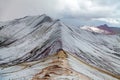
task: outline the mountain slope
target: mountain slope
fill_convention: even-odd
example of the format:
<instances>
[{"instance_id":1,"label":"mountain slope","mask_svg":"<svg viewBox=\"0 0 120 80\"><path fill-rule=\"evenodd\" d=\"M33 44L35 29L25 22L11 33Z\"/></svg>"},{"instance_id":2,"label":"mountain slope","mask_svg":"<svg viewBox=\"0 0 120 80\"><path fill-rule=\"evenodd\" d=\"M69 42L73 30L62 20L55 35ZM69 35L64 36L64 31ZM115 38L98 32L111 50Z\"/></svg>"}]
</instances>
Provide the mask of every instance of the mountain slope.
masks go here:
<instances>
[{"instance_id":1,"label":"mountain slope","mask_svg":"<svg viewBox=\"0 0 120 80\"><path fill-rule=\"evenodd\" d=\"M60 21L51 19L50 17L45 15L40 15L42 16L29 16L19 19L14 20L3 24L3 25L0 26L3 27L0 31L0 80L19 80L23 79L24 80L66 80L64 79L73 80L119 80L120 78L120 63L119 65L120 57L120 36L118 35L111 35L97 34L87 31L80 29L76 27L66 25ZM63 74L63 73L68 71L68 73ZM53 69L57 69L55 71L51 70Z\"/></svg>"}]
</instances>

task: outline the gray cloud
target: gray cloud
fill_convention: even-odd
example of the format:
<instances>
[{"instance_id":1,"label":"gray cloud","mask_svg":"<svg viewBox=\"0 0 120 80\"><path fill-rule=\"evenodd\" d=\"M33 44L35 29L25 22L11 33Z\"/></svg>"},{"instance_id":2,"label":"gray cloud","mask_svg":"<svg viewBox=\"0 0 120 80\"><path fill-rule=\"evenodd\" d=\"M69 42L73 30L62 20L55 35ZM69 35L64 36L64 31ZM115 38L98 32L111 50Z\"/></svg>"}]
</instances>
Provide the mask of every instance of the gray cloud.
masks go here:
<instances>
[{"instance_id":1,"label":"gray cloud","mask_svg":"<svg viewBox=\"0 0 120 80\"><path fill-rule=\"evenodd\" d=\"M87 20L97 19L98 20L102 18L106 18L106 19L110 18L113 19L120 18L120 1L118 0L0 0L0 20L7 20L21 17L29 15L39 15L44 13L55 18L69 19L73 19L82 20L82 19ZM107 20L106 20L106 21L110 22Z\"/></svg>"},{"instance_id":2,"label":"gray cloud","mask_svg":"<svg viewBox=\"0 0 120 80\"><path fill-rule=\"evenodd\" d=\"M48 14L49 15L56 15L57 13L56 6L57 2L56 0L5 0L5 1L3 0L2 1L0 0L0 3L4 6L0 6L1 10L0 11L1 12L4 14L0 14L0 20L5 20L17 18L29 15L40 15L44 13ZM7 5L6 6L6 2L9 4ZM6 1L10 1L8 2Z\"/></svg>"},{"instance_id":3,"label":"gray cloud","mask_svg":"<svg viewBox=\"0 0 120 80\"><path fill-rule=\"evenodd\" d=\"M0 0L0 15L1 17L4 13L3 14L4 10L5 8L6 10L6 8L10 6L8 6L10 2L10 0Z\"/></svg>"}]
</instances>

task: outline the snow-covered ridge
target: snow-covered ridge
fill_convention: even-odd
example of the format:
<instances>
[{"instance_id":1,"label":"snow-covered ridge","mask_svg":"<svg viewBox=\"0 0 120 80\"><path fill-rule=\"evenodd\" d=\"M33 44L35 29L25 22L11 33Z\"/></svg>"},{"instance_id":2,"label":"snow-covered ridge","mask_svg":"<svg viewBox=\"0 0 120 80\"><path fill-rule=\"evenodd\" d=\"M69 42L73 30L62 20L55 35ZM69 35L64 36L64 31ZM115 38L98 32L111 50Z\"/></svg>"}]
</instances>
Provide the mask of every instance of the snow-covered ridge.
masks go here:
<instances>
[{"instance_id":1,"label":"snow-covered ridge","mask_svg":"<svg viewBox=\"0 0 120 80\"><path fill-rule=\"evenodd\" d=\"M54 20L49 17L50 16L43 15L39 15L41 16L29 16L19 19L14 20L6 23L6 24L0 26L4 26L3 27L0 31L0 80L21 80L21 78L19 77L26 76L24 80L28 80L27 76L32 77L41 70L48 66L49 60L51 61L51 60L55 58L52 58L43 62L39 62L40 61L47 58L47 57L55 55L58 51L62 50L66 52L69 56L67 59L69 63L71 68L80 73L85 75L91 79L96 80L118 80L120 79L119 74L120 76L120 63L119 65L120 57L120 36L118 35L104 35L92 33L92 32L77 28L72 26L66 25L62 22L59 20ZM19 64L31 64L32 62L34 63L35 61L35 64L22 70L17 69L21 69L21 65ZM14 73L8 73L13 71L15 70L17 70L19 71ZM96 27L91 29L93 29L97 31ZM23 75L22 76L22 72L27 73ZM40 63L36 64L37 60L38 62ZM83 63L79 63L80 60ZM39 65L41 67L38 69ZM74 65L76 66L74 69ZM72 58L75 57L77 58ZM68 79L71 80L73 79Z\"/></svg>"}]
</instances>

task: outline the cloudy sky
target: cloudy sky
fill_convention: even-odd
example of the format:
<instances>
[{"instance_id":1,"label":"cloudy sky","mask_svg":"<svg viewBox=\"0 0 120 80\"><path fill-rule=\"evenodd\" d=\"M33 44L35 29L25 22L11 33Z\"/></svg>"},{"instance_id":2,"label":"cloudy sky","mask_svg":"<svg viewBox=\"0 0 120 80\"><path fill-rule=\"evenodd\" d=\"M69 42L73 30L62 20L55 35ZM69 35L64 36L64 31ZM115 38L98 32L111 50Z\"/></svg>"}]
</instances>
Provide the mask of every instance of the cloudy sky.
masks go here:
<instances>
[{"instance_id":1,"label":"cloudy sky","mask_svg":"<svg viewBox=\"0 0 120 80\"><path fill-rule=\"evenodd\" d=\"M84 25L84 24L89 25L95 24L96 25L107 23L108 25L115 26L120 26L120 0L0 0L0 21L4 21L22 17L29 15L37 15L46 14L52 17L57 19L58 18L67 23L68 24Z\"/></svg>"}]
</instances>

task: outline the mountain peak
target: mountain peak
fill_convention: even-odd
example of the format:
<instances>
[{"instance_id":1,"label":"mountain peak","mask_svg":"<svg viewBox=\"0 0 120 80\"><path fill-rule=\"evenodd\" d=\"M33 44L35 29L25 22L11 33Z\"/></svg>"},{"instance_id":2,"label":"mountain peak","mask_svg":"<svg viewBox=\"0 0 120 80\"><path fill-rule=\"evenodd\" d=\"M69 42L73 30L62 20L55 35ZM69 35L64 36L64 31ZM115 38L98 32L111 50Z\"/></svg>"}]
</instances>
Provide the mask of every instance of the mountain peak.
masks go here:
<instances>
[{"instance_id":1,"label":"mountain peak","mask_svg":"<svg viewBox=\"0 0 120 80\"><path fill-rule=\"evenodd\" d=\"M107 34L111 34L112 35L117 33L115 32L106 24L98 26L99 29L107 31Z\"/></svg>"},{"instance_id":2,"label":"mountain peak","mask_svg":"<svg viewBox=\"0 0 120 80\"><path fill-rule=\"evenodd\" d=\"M98 28L103 29L108 29L110 27L106 24L101 25L97 26Z\"/></svg>"}]
</instances>

